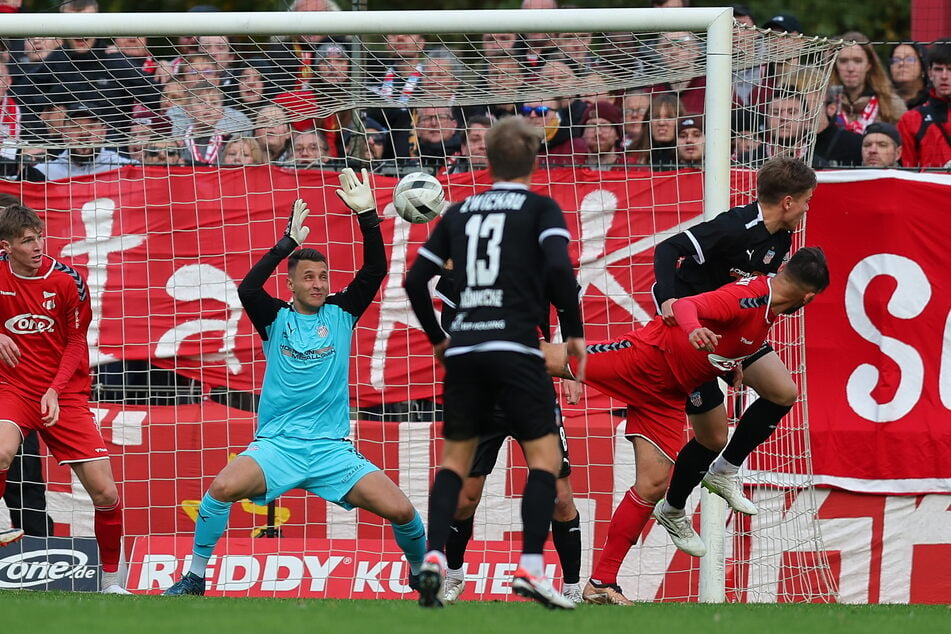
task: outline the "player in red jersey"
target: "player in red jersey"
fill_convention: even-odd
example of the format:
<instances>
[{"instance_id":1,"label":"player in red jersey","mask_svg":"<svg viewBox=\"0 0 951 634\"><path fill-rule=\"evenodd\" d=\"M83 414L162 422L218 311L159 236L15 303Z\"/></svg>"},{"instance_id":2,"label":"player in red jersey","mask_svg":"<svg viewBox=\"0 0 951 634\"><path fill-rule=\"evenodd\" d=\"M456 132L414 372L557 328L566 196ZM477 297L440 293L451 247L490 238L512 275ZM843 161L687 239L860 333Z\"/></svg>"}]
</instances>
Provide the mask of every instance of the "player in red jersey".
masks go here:
<instances>
[{"instance_id":1,"label":"player in red jersey","mask_svg":"<svg viewBox=\"0 0 951 634\"><path fill-rule=\"evenodd\" d=\"M743 279L710 292L679 299L672 305L678 326L667 326L660 315L645 326L610 341L589 345L584 382L628 404L628 416L625 434L635 446L635 455L646 455L637 449L643 442L652 445L660 459L635 461L636 480L660 484L656 489L662 490L669 479L674 461L684 442L684 400L699 384L729 374L735 385L741 380L742 361L759 350L777 316L796 312L828 286L829 274L824 254L817 248L802 248L774 278L763 276ZM610 533L639 536L659 498L643 500L631 490L628 495L634 497L634 505L620 505L611 520ZM548 371L555 376L570 377L563 344L551 344L543 347ZM690 527L692 535L678 536L665 524L678 546L690 548L696 553L703 549L703 544ZM604 603L631 605L617 588L601 588ZM623 544L624 552L608 554L621 560L633 544L631 539L615 540L609 539L608 544Z\"/></svg>"},{"instance_id":2,"label":"player in red jersey","mask_svg":"<svg viewBox=\"0 0 951 634\"><path fill-rule=\"evenodd\" d=\"M87 332L91 319L90 299L85 281L78 272L43 253L43 223L34 211L22 205L10 205L0 217L0 246L5 251L0 256L0 496L5 488L7 471L25 434L37 429L56 460L72 468L92 499L95 509L94 527L102 562L102 591L111 594L129 594L119 583L118 568L122 530L122 511L106 448L88 404L90 386Z\"/></svg>"}]
</instances>

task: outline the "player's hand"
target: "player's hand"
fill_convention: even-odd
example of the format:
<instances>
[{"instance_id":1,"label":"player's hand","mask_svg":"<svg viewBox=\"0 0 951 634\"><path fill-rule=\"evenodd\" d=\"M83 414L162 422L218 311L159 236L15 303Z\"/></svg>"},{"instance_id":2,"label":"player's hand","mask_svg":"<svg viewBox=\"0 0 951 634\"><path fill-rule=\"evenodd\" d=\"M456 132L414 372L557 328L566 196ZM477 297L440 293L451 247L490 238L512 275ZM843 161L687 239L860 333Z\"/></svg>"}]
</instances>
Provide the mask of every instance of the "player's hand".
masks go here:
<instances>
[{"instance_id":1,"label":"player's hand","mask_svg":"<svg viewBox=\"0 0 951 634\"><path fill-rule=\"evenodd\" d=\"M449 345L449 339L447 338L441 342L434 345L434 355L439 363L444 366L445 364L445 353Z\"/></svg>"},{"instance_id":2,"label":"player's hand","mask_svg":"<svg viewBox=\"0 0 951 634\"><path fill-rule=\"evenodd\" d=\"M587 356L585 339L582 337L569 337L566 341L566 348L568 356L573 356L577 358L577 365L574 374L577 381L582 381L585 379L586 357Z\"/></svg>"},{"instance_id":3,"label":"player's hand","mask_svg":"<svg viewBox=\"0 0 951 634\"><path fill-rule=\"evenodd\" d=\"M676 298L672 298L665 301L661 304L661 315L664 324L672 327L677 325L677 321L672 308L673 304L676 300Z\"/></svg>"},{"instance_id":4,"label":"player's hand","mask_svg":"<svg viewBox=\"0 0 951 634\"><path fill-rule=\"evenodd\" d=\"M309 212L309 208L303 199L297 199L293 204L287 227L284 235L290 238L296 242L298 246L302 245L311 230L303 224Z\"/></svg>"},{"instance_id":5,"label":"player's hand","mask_svg":"<svg viewBox=\"0 0 951 634\"><path fill-rule=\"evenodd\" d=\"M52 427L57 423L60 411L58 400L58 393L51 388L46 391L41 400L41 419L46 427Z\"/></svg>"},{"instance_id":6,"label":"player's hand","mask_svg":"<svg viewBox=\"0 0 951 634\"><path fill-rule=\"evenodd\" d=\"M564 395L568 404L571 405L577 404L580 400L583 392L583 385L580 381L564 379L561 383Z\"/></svg>"},{"instance_id":7,"label":"player's hand","mask_svg":"<svg viewBox=\"0 0 951 634\"><path fill-rule=\"evenodd\" d=\"M687 337L695 349L711 352L714 351L721 337L721 336L704 327L694 329Z\"/></svg>"},{"instance_id":8,"label":"player's hand","mask_svg":"<svg viewBox=\"0 0 951 634\"><path fill-rule=\"evenodd\" d=\"M366 168L362 169L362 180L356 174L352 168L346 168L338 175L342 188L335 191L339 198L353 211L357 214L367 213L375 211L376 207L374 196L369 184L369 177Z\"/></svg>"},{"instance_id":9,"label":"player's hand","mask_svg":"<svg viewBox=\"0 0 951 634\"><path fill-rule=\"evenodd\" d=\"M0 335L0 360L11 368L17 365L21 356L21 352L15 342L8 335Z\"/></svg>"}]
</instances>

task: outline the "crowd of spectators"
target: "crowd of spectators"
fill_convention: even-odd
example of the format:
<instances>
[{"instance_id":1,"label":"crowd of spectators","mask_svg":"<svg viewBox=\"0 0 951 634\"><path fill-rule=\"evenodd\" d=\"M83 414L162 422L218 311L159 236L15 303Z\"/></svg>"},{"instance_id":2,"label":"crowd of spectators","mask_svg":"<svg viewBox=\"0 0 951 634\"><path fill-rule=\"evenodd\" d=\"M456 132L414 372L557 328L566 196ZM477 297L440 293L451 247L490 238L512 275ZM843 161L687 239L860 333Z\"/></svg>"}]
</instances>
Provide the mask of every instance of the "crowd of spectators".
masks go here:
<instances>
[{"instance_id":1,"label":"crowd of spectators","mask_svg":"<svg viewBox=\"0 0 951 634\"><path fill-rule=\"evenodd\" d=\"M540 160L545 166L582 165L601 170L637 168L702 168L706 79L702 71L704 41L691 32L666 32L646 41L629 33L493 33L472 44L479 49L480 68L473 68L465 54L417 34L387 35L378 48L357 52L350 37L302 35L252 45L223 36L182 37L161 48L142 36L111 39L38 37L6 41L0 62L0 175L8 179L49 180L97 173L131 164L168 167L274 164L292 168L339 168L341 163L364 162L372 169L396 174L408 168L456 172L484 167L480 138L491 121L504 116L523 115L539 128L544 140ZM909 42L893 44L885 64L862 32L840 34L849 44L839 51L824 102L820 104L822 77L800 59L802 24L793 14L776 15L758 25L780 35L764 37L748 7L733 4L736 22L732 159L754 167L777 154L803 154L814 137L816 167L871 166L883 160L866 146L894 143L887 166L946 169L951 161L951 127L946 118L951 89L951 39L925 45ZM296 0L291 11L336 11L333 0ZM619 76L664 79L632 89L612 90ZM95 12L97 0L66 0L60 12ZM504 103L473 104L472 89L513 98ZM556 9L555 0L523 0L523 9ZM373 107L354 109L363 89L376 101ZM683 0L653 1L652 6L683 6Z\"/></svg>"}]
</instances>

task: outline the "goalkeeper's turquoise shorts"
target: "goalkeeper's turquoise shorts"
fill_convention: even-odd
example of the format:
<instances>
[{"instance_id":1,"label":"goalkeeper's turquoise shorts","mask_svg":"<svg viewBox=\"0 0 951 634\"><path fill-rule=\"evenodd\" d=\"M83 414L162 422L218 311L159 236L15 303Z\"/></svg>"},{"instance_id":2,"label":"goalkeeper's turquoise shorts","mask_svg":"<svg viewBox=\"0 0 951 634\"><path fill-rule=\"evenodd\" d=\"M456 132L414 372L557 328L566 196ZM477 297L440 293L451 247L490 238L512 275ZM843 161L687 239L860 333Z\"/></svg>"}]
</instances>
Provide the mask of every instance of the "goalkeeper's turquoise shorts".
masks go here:
<instances>
[{"instance_id":1,"label":"goalkeeper's turquoise shorts","mask_svg":"<svg viewBox=\"0 0 951 634\"><path fill-rule=\"evenodd\" d=\"M298 488L306 490L349 511L354 507L343 500L356 483L364 476L379 469L355 449L350 440L330 439L307 440L281 437L277 438L260 438L253 441L241 455L254 459L263 470L267 485L266 494L251 499L256 504L264 505L274 500L287 491Z\"/></svg>"}]
</instances>

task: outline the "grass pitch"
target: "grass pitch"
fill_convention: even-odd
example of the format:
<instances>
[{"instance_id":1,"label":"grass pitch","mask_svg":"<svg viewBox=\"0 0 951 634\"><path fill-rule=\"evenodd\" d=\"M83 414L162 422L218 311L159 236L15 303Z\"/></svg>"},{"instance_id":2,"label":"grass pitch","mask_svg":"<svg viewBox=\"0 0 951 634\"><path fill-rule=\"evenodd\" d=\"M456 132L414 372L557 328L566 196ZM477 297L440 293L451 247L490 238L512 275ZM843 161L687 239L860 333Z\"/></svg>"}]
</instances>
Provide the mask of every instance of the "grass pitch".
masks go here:
<instances>
[{"instance_id":1,"label":"grass pitch","mask_svg":"<svg viewBox=\"0 0 951 634\"><path fill-rule=\"evenodd\" d=\"M641 604L631 607L581 605L574 611L549 611L532 603L462 602L441 610L423 610L413 601L245 599L208 597L113 596L60 592L0 591L0 621L4 631L31 634L126 634L231 633L244 632L292 634L300 633L439 634L524 634L538 632L546 634L601 632L647 632L692 634L789 633L876 634L951 633L951 607L930 605L855 606L802 604L772 605Z\"/></svg>"}]
</instances>

